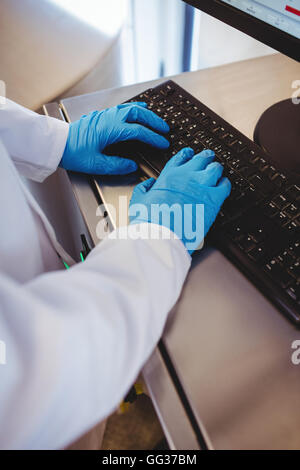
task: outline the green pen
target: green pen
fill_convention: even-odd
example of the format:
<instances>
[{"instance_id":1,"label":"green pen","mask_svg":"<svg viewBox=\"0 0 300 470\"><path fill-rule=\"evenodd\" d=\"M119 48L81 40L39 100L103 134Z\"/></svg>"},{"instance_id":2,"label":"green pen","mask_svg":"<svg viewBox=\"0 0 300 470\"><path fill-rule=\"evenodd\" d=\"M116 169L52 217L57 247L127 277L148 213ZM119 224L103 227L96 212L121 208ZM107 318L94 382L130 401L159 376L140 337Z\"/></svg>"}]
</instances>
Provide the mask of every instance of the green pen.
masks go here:
<instances>
[{"instance_id":1,"label":"green pen","mask_svg":"<svg viewBox=\"0 0 300 470\"><path fill-rule=\"evenodd\" d=\"M84 249L84 251L81 251L80 254L81 261L84 262L87 256L90 252L91 250L87 242L85 235L81 235L82 244ZM63 260L62 260L65 267L68 271L70 268L70 266Z\"/></svg>"}]
</instances>

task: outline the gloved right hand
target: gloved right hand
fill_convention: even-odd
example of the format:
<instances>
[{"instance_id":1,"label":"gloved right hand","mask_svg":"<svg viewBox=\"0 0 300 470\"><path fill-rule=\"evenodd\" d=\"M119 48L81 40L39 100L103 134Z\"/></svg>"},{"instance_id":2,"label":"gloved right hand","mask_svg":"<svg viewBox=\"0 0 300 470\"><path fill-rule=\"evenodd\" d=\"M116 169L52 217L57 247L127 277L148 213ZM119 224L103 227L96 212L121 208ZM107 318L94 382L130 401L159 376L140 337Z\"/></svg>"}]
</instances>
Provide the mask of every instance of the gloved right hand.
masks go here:
<instances>
[{"instance_id":1,"label":"gloved right hand","mask_svg":"<svg viewBox=\"0 0 300 470\"><path fill-rule=\"evenodd\" d=\"M153 178L142 183L135 188L130 204L129 215L131 224L137 224L146 222L166 226L181 239L190 254L198 248L214 222L226 198L231 194L231 182L226 178L222 178L223 166L217 162L213 162L215 155L211 150L205 150L200 154L194 155L194 151L189 148L185 148L169 161L157 180ZM201 219L197 218L197 205L204 205ZM172 217L168 216L167 212L173 204L177 206ZM202 234L201 240L196 236L194 241L187 236L192 233Z\"/></svg>"}]
</instances>

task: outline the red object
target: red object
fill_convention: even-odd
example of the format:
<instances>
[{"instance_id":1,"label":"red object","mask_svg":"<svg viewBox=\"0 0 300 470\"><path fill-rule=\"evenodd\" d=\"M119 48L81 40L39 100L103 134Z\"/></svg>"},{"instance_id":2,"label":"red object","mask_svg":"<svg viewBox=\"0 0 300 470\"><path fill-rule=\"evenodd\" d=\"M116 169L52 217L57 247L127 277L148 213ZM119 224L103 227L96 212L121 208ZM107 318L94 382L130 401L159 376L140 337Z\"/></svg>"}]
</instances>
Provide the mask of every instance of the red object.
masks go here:
<instances>
[{"instance_id":1,"label":"red object","mask_svg":"<svg viewBox=\"0 0 300 470\"><path fill-rule=\"evenodd\" d=\"M288 5L287 5L285 9L287 10L285 11L287 11L294 14L298 16L300 16L300 10L298 10Z\"/></svg>"}]
</instances>

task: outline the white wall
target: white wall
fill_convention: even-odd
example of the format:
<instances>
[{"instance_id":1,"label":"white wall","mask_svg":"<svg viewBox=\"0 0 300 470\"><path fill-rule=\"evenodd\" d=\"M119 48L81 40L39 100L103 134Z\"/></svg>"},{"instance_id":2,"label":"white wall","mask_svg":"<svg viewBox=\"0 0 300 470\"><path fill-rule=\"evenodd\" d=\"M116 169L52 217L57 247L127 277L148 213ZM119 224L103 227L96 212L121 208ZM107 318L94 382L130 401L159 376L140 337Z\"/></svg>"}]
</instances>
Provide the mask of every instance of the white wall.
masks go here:
<instances>
[{"instance_id":1,"label":"white wall","mask_svg":"<svg viewBox=\"0 0 300 470\"><path fill-rule=\"evenodd\" d=\"M136 73L136 81L145 81L159 77L161 64L163 62L165 67L164 74L169 75L181 72L182 49L183 43L184 19L184 3L180 0L132 0L133 7L132 11L133 39Z\"/></svg>"},{"instance_id":2,"label":"white wall","mask_svg":"<svg viewBox=\"0 0 300 470\"><path fill-rule=\"evenodd\" d=\"M216 19L204 13L197 12L196 16L193 46L193 69L198 69L210 67L269 54L276 52L267 46Z\"/></svg>"}]
</instances>

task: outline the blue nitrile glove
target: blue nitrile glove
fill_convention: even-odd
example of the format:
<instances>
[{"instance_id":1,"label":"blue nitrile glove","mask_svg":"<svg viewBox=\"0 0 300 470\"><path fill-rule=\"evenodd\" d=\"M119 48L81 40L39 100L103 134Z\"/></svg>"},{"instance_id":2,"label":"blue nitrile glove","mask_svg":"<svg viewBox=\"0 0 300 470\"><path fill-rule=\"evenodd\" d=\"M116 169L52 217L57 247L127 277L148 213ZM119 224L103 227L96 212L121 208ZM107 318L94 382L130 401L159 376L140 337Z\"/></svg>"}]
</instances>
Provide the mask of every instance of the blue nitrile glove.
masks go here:
<instances>
[{"instance_id":1,"label":"blue nitrile glove","mask_svg":"<svg viewBox=\"0 0 300 470\"><path fill-rule=\"evenodd\" d=\"M75 122L70 124L69 133L65 150L60 165L62 167L69 170L91 174L112 175L121 175L131 173L137 170L137 164L131 160L124 158L107 156L103 153L106 147L112 144L124 141L133 140L137 140L160 149L167 149L170 143L163 137L155 132L165 133L169 132L169 127L163 120L147 108L147 103L130 103L107 109L101 112L95 111ZM153 131L144 126L152 127Z\"/></svg>"},{"instance_id":2,"label":"blue nitrile glove","mask_svg":"<svg viewBox=\"0 0 300 470\"><path fill-rule=\"evenodd\" d=\"M181 239L191 255L201 244L216 218L222 205L231 192L231 182L226 178L222 178L223 168L221 164L214 162L214 152L206 150L196 156L191 148L185 148L169 161L157 180L152 178L142 183L135 188L130 205L129 214L131 225L146 222L166 226ZM170 217L170 206L176 207L173 212L174 216Z\"/></svg>"}]
</instances>

